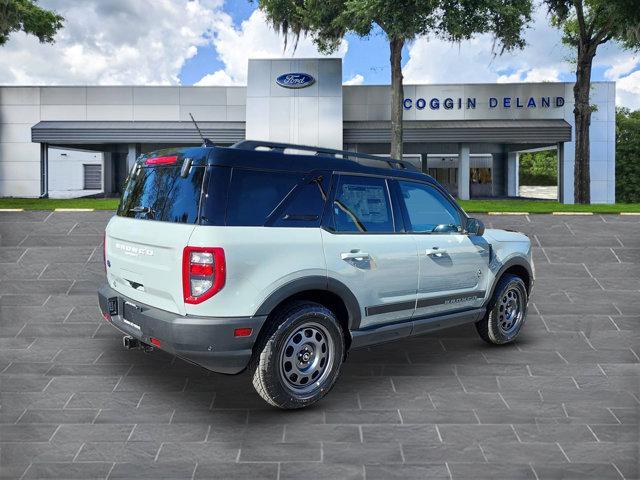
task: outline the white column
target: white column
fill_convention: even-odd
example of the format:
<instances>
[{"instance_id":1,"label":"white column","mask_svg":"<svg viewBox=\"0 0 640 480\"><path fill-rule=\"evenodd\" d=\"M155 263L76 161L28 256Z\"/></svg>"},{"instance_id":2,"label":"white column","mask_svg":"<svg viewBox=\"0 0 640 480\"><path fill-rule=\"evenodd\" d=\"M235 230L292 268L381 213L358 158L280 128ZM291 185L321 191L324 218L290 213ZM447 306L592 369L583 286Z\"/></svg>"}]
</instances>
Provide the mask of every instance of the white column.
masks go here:
<instances>
[{"instance_id":1,"label":"white column","mask_svg":"<svg viewBox=\"0 0 640 480\"><path fill-rule=\"evenodd\" d=\"M569 204L573 203L573 174L569 179L569 185L567 182L566 156L565 142L559 142L557 145L557 150L558 180L557 184L558 190L558 200L560 203ZM570 197L566 190L570 189Z\"/></svg>"},{"instance_id":2,"label":"white column","mask_svg":"<svg viewBox=\"0 0 640 480\"><path fill-rule=\"evenodd\" d=\"M459 151L458 154L458 173L457 177L458 187L458 198L462 200L468 200L470 197L470 146L467 144L458 144Z\"/></svg>"},{"instance_id":3,"label":"white column","mask_svg":"<svg viewBox=\"0 0 640 480\"><path fill-rule=\"evenodd\" d=\"M135 163L136 160L138 155L136 147L136 144L128 144L127 163L127 172L131 171L131 169Z\"/></svg>"},{"instance_id":4,"label":"white column","mask_svg":"<svg viewBox=\"0 0 640 480\"><path fill-rule=\"evenodd\" d=\"M508 152L507 165L507 196L512 197L519 196L519 152Z\"/></svg>"}]
</instances>

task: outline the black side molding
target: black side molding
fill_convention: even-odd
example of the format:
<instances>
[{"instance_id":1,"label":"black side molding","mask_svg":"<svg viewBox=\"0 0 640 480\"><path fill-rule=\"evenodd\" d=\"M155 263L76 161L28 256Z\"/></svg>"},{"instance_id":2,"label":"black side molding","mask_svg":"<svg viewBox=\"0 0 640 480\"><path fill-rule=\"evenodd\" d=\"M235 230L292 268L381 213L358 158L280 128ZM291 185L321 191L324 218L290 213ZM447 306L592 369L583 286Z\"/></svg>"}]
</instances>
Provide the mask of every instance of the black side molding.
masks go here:
<instances>
[{"instance_id":1,"label":"black side molding","mask_svg":"<svg viewBox=\"0 0 640 480\"><path fill-rule=\"evenodd\" d=\"M485 308L466 310L442 315L418 318L411 320L379 326L360 330L352 331L352 341L351 348L360 348L387 342L397 340L411 336L419 335L439 330L469 323L474 323L480 320L486 312Z\"/></svg>"}]
</instances>

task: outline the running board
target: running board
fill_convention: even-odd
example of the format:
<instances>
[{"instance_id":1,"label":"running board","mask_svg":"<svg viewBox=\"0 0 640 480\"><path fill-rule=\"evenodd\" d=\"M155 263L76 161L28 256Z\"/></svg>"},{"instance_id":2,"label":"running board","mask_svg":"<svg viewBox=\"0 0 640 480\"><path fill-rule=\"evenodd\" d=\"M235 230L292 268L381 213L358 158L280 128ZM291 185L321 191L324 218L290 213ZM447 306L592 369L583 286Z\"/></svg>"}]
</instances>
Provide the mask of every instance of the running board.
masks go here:
<instances>
[{"instance_id":1,"label":"running board","mask_svg":"<svg viewBox=\"0 0 640 480\"><path fill-rule=\"evenodd\" d=\"M360 348L396 340L412 336L420 335L443 329L470 323L474 323L480 320L487 311L483 308L468 310L443 315L417 318L396 323L382 325L377 327L372 327L351 332L352 336L351 348Z\"/></svg>"}]
</instances>

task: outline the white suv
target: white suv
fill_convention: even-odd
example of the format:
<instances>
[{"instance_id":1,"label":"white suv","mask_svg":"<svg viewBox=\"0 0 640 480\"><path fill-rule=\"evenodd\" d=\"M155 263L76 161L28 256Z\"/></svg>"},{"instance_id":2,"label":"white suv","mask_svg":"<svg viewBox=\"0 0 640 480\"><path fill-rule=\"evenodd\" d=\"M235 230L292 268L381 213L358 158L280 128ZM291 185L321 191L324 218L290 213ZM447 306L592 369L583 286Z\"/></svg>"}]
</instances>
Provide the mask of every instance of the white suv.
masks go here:
<instances>
[{"instance_id":1,"label":"white suv","mask_svg":"<svg viewBox=\"0 0 640 480\"><path fill-rule=\"evenodd\" d=\"M105 261L108 283L98 291L103 317L124 333L127 347L159 348L214 371L235 375L249 367L255 388L266 401L280 408L300 408L318 401L333 387L349 349L390 341L464 323L475 323L481 338L493 344L513 342L523 326L533 281L530 240L521 233L485 229L481 221L470 218L435 180L401 161L356 153L291 145L246 141L229 148L208 147L165 150L142 156L133 167L117 213L105 229Z\"/></svg>"}]
</instances>

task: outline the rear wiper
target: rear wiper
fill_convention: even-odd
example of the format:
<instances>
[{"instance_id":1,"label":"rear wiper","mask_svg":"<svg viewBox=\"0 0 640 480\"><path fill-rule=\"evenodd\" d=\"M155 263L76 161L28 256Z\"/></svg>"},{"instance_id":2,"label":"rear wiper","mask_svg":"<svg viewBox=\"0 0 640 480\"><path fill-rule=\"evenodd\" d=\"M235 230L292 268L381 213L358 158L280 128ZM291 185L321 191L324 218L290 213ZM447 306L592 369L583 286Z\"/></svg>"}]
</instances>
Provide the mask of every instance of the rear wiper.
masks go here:
<instances>
[{"instance_id":1,"label":"rear wiper","mask_svg":"<svg viewBox=\"0 0 640 480\"><path fill-rule=\"evenodd\" d=\"M130 212L139 213L150 214L148 213L155 214L154 210L149 207L137 206L129 209Z\"/></svg>"}]
</instances>

